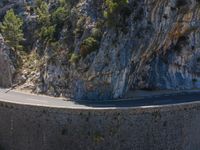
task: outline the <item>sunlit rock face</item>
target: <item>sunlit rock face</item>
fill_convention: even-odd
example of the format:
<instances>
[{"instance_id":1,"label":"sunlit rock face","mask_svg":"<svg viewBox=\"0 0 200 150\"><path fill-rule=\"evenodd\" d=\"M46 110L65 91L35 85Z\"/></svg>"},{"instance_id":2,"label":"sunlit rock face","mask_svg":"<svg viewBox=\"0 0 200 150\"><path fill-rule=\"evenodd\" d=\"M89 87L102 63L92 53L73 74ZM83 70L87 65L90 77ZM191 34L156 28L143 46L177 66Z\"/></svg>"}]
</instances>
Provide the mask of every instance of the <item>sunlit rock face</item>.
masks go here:
<instances>
[{"instance_id":1,"label":"sunlit rock face","mask_svg":"<svg viewBox=\"0 0 200 150\"><path fill-rule=\"evenodd\" d=\"M14 65L15 58L13 57L12 50L8 47L5 45L4 40L2 36L0 36L0 87L2 87L7 88L12 86L13 74L14 76L15 70L15 63Z\"/></svg>"},{"instance_id":2,"label":"sunlit rock face","mask_svg":"<svg viewBox=\"0 0 200 150\"><path fill-rule=\"evenodd\" d=\"M118 27L109 27L103 24L102 31L102 37L100 43L99 49L81 60L75 65L62 65L62 58L54 64L50 64L43 73L44 84L43 85L44 92L49 93L50 90L49 85L58 93L63 93L69 95L75 99L84 99L97 100L119 98L125 97L128 92L137 89L148 89L152 90L159 89L187 89L200 88L200 35L199 31L200 27L200 1L192 0L130 0L127 8L128 12L117 15L118 19ZM88 37L97 22L103 19L102 12L97 8L103 5L103 1L84 0L76 4L76 14L69 21L72 27L63 30L68 36L74 31L78 20L73 18L86 17L84 24L84 30L81 35L69 38L66 42L68 48L72 42L75 52L80 52L80 44L84 38Z\"/></svg>"},{"instance_id":3,"label":"sunlit rock face","mask_svg":"<svg viewBox=\"0 0 200 150\"><path fill-rule=\"evenodd\" d=\"M41 59L44 63L42 67L35 72L30 72L29 78L34 78L34 83L31 83L34 92L57 96L65 96L80 100L97 100L121 98L126 96L128 92L138 89L147 89L151 90L162 89L170 89L174 90L181 89L189 89L200 88L200 1L196 0L129 0L129 4L114 16L117 22L115 26L108 26L103 15L105 5L103 0L74 0L70 13L60 33L59 41L63 44L62 49L52 61L48 59L53 57L55 49L50 48L45 45L41 46L37 39L31 38L34 32L30 32L37 28L37 24L34 19L35 16L25 16L25 39L27 39L28 45L33 45L33 50L37 50L43 47L44 55ZM97 24L101 24L100 29L102 33L98 49L89 54L85 57L80 59L74 64L70 63L68 57L64 54L74 52L80 55L81 49L81 44L86 38L90 37L92 33L97 26ZM50 5L56 6L52 0ZM26 68L22 68L24 69L26 73ZM34 0L30 2L34 3Z\"/></svg>"},{"instance_id":4,"label":"sunlit rock face","mask_svg":"<svg viewBox=\"0 0 200 150\"><path fill-rule=\"evenodd\" d=\"M200 88L200 31L200 5L199 1L193 0L137 0L130 0L129 5L131 12L129 16L121 16L122 28L112 29L105 29L101 43L100 48L98 52L90 56L91 63L87 66L89 67L88 71L79 76L73 85L74 89L74 96L79 99L104 99L124 97L128 91L131 91L137 89L147 89L151 90L162 89L187 89ZM84 9L90 17L95 18L95 10L88 9ZM88 1L87 5L91 5L92 1Z\"/></svg>"}]
</instances>

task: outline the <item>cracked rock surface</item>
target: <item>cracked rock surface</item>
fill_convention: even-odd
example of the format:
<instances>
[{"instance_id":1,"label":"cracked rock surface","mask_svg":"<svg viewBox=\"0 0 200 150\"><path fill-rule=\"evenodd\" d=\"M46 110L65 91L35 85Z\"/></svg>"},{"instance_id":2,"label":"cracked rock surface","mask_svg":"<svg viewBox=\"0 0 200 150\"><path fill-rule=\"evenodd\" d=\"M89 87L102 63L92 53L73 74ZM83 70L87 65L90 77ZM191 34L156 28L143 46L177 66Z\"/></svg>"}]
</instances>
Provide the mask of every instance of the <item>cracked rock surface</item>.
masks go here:
<instances>
[{"instance_id":1,"label":"cracked rock surface","mask_svg":"<svg viewBox=\"0 0 200 150\"><path fill-rule=\"evenodd\" d=\"M60 41L62 41L64 50L60 51L56 58L52 60L48 59L53 57L52 52L52 48L46 46L44 57L39 60L44 63L38 68L37 62L34 61L30 66L37 67L34 71L27 71L27 68L23 68L22 74L26 76L27 79L25 84L31 85L31 89L37 93L43 93L56 96L66 96L75 99L82 99L99 100L106 99L123 98L128 92L139 89L156 90L172 90L195 89L200 88L200 1L196 0L130 0L124 11L117 14L118 22L116 27L110 27L106 25L105 20L102 14L102 9L104 10L104 4L103 0L98 1L94 0L77 0L71 9L71 16L69 16L61 32ZM81 51L81 44L83 40L90 36L96 27L100 22L104 22L101 28L102 35L99 41L99 46L97 50L80 59L76 64L71 64L65 55L69 50L73 49L78 55ZM37 42L33 41L34 49L37 49Z\"/></svg>"}]
</instances>

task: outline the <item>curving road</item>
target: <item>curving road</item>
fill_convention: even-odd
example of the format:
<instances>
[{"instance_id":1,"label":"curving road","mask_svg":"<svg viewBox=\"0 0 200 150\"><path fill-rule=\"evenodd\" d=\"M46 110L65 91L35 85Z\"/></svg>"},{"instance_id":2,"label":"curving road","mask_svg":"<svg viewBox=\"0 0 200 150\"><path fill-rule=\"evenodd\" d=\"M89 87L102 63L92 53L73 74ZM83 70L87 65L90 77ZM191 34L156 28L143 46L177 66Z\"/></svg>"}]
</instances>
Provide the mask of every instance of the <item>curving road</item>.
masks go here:
<instances>
[{"instance_id":1,"label":"curving road","mask_svg":"<svg viewBox=\"0 0 200 150\"><path fill-rule=\"evenodd\" d=\"M199 90L191 91L185 91L172 93L168 93L157 95L153 95L142 97L138 97L134 99L117 100L99 101L79 101L73 102L68 100L64 98L54 98L46 96L28 94L15 91L9 91L6 89L0 89L0 101L14 103L25 105L43 106L45 107L66 108L74 108L87 109L94 108L99 109L103 108L107 108L134 107L150 107L164 105L173 104L186 103L191 102L200 101L200 92Z\"/></svg>"}]
</instances>

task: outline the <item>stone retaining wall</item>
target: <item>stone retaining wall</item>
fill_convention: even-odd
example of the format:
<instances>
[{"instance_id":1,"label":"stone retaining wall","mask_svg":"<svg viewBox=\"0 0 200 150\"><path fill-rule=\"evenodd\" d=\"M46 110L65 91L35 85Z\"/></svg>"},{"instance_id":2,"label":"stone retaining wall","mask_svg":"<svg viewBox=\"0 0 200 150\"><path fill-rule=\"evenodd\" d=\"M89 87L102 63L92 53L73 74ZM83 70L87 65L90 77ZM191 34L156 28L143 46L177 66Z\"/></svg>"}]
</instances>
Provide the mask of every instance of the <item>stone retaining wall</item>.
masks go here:
<instances>
[{"instance_id":1,"label":"stone retaining wall","mask_svg":"<svg viewBox=\"0 0 200 150\"><path fill-rule=\"evenodd\" d=\"M0 150L200 150L200 103L194 103L153 108L136 108L114 109L88 109L75 109L53 108L30 106L0 102Z\"/></svg>"}]
</instances>

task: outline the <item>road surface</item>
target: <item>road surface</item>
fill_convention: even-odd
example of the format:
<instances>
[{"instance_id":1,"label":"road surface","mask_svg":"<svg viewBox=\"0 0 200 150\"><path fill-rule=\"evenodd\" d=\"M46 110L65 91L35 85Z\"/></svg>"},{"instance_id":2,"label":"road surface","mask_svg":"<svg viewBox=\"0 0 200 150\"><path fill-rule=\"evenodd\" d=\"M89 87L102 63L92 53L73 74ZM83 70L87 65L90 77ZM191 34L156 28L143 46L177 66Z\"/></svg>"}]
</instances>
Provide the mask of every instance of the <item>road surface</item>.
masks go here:
<instances>
[{"instance_id":1,"label":"road surface","mask_svg":"<svg viewBox=\"0 0 200 150\"><path fill-rule=\"evenodd\" d=\"M150 107L163 105L174 104L193 102L200 101L200 91L188 91L176 93L172 93L157 95L153 95L139 98L122 100L115 100L109 101L111 100L105 101L76 101L78 102L69 101L64 98L54 98L46 96L28 94L15 91L9 91L5 89L0 89L0 101L14 103L26 105L42 106L46 107L65 108L78 108L82 109L83 108L87 109L92 108L110 108L131 107Z\"/></svg>"}]
</instances>

